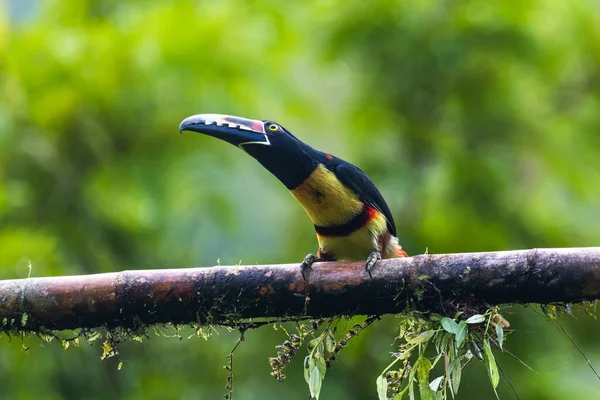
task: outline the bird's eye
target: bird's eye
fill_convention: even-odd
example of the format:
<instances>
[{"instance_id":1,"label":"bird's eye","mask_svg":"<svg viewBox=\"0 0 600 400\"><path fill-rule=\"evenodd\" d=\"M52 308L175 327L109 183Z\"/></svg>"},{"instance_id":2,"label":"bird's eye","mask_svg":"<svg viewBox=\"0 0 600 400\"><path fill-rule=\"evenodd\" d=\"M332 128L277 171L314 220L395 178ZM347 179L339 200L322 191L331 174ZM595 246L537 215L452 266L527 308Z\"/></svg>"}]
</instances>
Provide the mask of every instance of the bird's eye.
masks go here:
<instances>
[{"instance_id":1,"label":"bird's eye","mask_svg":"<svg viewBox=\"0 0 600 400\"><path fill-rule=\"evenodd\" d=\"M268 127L269 130L274 131L278 130L279 129L277 125L273 124L270 124Z\"/></svg>"}]
</instances>

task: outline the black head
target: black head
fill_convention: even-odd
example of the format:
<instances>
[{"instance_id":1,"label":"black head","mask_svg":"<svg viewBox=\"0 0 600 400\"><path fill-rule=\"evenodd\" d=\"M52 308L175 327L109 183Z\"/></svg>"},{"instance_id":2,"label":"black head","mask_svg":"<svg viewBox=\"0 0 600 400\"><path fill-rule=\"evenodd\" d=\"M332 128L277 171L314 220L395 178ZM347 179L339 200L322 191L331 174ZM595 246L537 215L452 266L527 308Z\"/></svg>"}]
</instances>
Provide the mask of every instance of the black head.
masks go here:
<instances>
[{"instance_id":1,"label":"black head","mask_svg":"<svg viewBox=\"0 0 600 400\"><path fill-rule=\"evenodd\" d=\"M298 139L278 123L266 120L254 120L232 116L216 114L199 114L187 118L179 125L180 132L187 130L215 137L234 145L242 149L255 158L290 189L294 188L307 178L318 164L316 156L318 152Z\"/></svg>"}]
</instances>

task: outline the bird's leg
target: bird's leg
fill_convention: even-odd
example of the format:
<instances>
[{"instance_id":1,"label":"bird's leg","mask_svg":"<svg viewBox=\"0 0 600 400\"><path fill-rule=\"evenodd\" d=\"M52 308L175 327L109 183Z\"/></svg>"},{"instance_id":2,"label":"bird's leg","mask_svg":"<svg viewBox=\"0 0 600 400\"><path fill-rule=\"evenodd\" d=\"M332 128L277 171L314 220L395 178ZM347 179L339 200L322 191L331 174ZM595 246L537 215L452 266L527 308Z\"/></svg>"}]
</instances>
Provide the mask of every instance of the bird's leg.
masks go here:
<instances>
[{"instance_id":1,"label":"bird's leg","mask_svg":"<svg viewBox=\"0 0 600 400\"><path fill-rule=\"evenodd\" d=\"M324 259L320 257L313 254L308 254L304 259L300 266L301 268L301 273L304 280L306 280L305 272L307 269L311 269L313 263L321 261Z\"/></svg>"},{"instance_id":2,"label":"bird's leg","mask_svg":"<svg viewBox=\"0 0 600 400\"><path fill-rule=\"evenodd\" d=\"M372 279L372 274L371 272L377 261L381 259L381 253L378 251L372 251L367 258L365 266L368 273L371 279Z\"/></svg>"}]
</instances>

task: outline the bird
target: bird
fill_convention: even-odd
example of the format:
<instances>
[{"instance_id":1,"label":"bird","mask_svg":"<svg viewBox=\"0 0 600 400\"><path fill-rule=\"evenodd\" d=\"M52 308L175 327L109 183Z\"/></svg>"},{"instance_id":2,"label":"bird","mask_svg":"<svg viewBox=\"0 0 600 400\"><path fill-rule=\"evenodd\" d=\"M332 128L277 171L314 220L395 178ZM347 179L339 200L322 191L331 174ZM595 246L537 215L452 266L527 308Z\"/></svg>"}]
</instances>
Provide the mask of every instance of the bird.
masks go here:
<instances>
[{"instance_id":1,"label":"bird","mask_svg":"<svg viewBox=\"0 0 600 400\"><path fill-rule=\"evenodd\" d=\"M409 257L397 240L395 223L390 210L382 195L370 178L358 167L329 153L320 151L301 141L279 123L269 120L256 120L221 114L197 114L184 119L179 126L179 132L190 131L214 137L238 147L254 158L283 184L304 209L314 226L319 246L316 254L308 254L301 263L302 276L306 280L305 272L317 261L365 261L365 268L371 279L373 267L382 258Z\"/></svg>"}]
</instances>

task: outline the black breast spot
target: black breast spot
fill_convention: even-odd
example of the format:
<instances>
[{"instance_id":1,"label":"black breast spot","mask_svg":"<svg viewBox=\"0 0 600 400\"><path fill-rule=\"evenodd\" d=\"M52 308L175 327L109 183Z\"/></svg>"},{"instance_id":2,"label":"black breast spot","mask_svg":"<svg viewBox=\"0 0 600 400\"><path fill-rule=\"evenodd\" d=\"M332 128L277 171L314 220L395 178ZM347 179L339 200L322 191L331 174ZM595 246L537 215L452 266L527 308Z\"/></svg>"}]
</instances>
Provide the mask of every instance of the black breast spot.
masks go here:
<instances>
[{"instance_id":1,"label":"black breast spot","mask_svg":"<svg viewBox=\"0 0 600 400\"><path fill-rule=\"evenodd\" d=\"M322 201L325 196L326 195L318 190L314 190L313 193L313 198L318 202Z\"/></svg>"}]
</instances>

